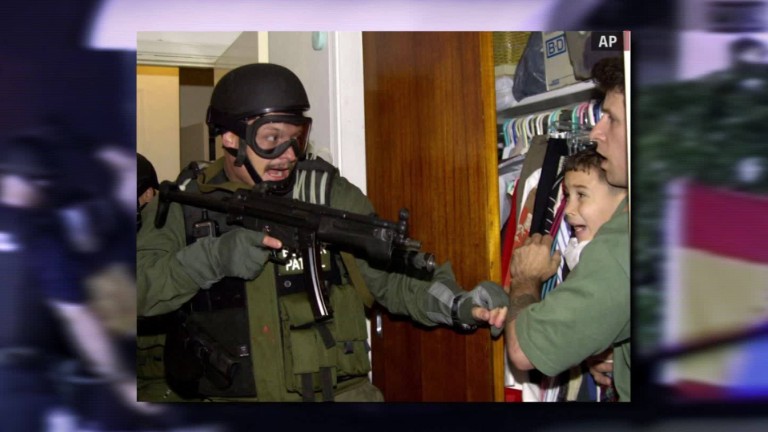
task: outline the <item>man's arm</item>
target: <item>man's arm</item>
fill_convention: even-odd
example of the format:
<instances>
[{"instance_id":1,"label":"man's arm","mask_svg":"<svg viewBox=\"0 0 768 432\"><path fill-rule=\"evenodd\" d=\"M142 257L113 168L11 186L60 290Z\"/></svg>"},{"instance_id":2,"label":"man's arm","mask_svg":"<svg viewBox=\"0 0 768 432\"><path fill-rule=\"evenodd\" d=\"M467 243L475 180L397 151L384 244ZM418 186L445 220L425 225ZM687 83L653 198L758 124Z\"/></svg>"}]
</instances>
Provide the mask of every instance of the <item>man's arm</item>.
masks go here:
<instances>
[{"instance_id":1,"label":"man's arm","mask_svg":"<svg viewBox=\"0 0 768 432\"><path fill-rule=\"evenodd\" d=\"M137 235L137 295L138 315L143 316L159 315L175 310L197 293L199 288L193 279L183 270L181 265L176 258L176 253L185 247L186 243L184 228L184 218L180 205L171 206L166 225L162 230L156 229L153 222L157 208L158 200L156 196L142 211L143 224Z\"/></svg>"},{"instance_id":2,"label":"man's arm","mask_svg":"<svg viewBox=\"0 0 768 432\"><path fill-rule=\"evenodd\" d=\"M540 301L540 297L532 292L539 291L540 284L536 283L532 280L525 280L518 283L513 282L510 291L510 304L506 320L505 339L508 356L515 367L521 370L529 370L535 368L520 347L515 326L517 317L521 311L530 305Z\"/></svg>"},{"instance_id":3,"label":"man's arm","mask_svg":"<svg viewBox=\"0 0 768 432\"><path fill-rule=\"evenodd\" d=\"M504 315L507 298L501 287L490 282L483 282L471 291L466 291L457 283L449 262L444 263L436 268L432 280L426 281L414 278L401 273L392 273L373 268L366 260L357 258L356 262L368 288L375 299L391 313L405 315L422 324L432 327L439 324L453 325L452 312L454 299L459 295L463 296L457 303L457 318L464 324L488 323L496 333L504 328ZM331 203L332 207L360 214L373 214L374 209L368 198L355 186L342 177L335 177L332 190Z\"/></svg>"},{"instance_id":4,"label":"man's arm","mask_svg":"<svg viewBox=\"0 0 768 432\"><path fill-rule=\"evenodd\" d=\"M598 235L582 253L580 263L556 289L549 293L543 301L528 305L515 318L516 343L536 369L549 376L553 376L593 355L600 353L616 341L629 337L629 279L624 267L618 261L618 251L627 247L621 236L606 233ZM514 346L509 348L514 351Z\"/></svg>"},{"instance_id":5,"label":"man's arm","mask_svg":"<svg viewBox=\"0 0 768 432\"><path fill-rule=\"evenodd\" d=\"M551 236L542 236L538 233L528 238L523 246L515 250L510 267L511 279L509 308L506 319L505 341L508 355L514 366L521 370L529 370L535 368L520 346L515 325L518 315L529 306L540 301L540 290L541 284L555 273L560 263L560 252L550 255L551 246L553 240Z\"/></svg>"}]
</instances>

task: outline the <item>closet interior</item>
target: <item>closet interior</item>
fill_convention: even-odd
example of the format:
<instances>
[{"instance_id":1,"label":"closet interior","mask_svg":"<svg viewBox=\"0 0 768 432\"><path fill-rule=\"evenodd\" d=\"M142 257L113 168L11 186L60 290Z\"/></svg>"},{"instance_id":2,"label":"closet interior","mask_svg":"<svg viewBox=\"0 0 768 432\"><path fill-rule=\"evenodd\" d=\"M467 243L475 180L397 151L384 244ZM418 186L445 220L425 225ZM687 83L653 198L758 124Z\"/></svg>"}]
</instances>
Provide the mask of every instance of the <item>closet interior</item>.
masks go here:
<instances>
[{"instance_id":1,"label":"closet interior","mask_svg":"<svg viewBox=\"0 0 768 432\"><path fill-rule=\"evenodd\" d=\"M551 232L563 225L559 207L540 206L551 198L561 200L557 173L563 157L588 143L587 133L600 117L600 106L582 60L571 64L570 53L594 60L596 54L585 49L590 32L363 32L367 193L379 214L390 218L405 206L411 211L410 233L441 262L449 261L459 284L469 290L482 280L503 281L514 245L532 232ZM376 331L372 337L373 380L388 401L473 402L528 400L536 387L522 385L528 377L516 377L507 364L503 338L492 338L487 327L466 335L449 328L424 329L382 310L376 310ZM526 191L525 183L536 170L543 182ZM539 45L531 49L539 65L523 54L533 42ZM552 63L548 73L540 69L545 60ZM556 384L545 386L550 395L555 395Z\"/></svg>"},{"instance_id":2,"label":"closet interior","mask_svg":"<svg viewBox=\"0 0 768 432\"><path fill-rule=\"evenodd\" d=\"M588 134L600 118L601 101L591 76L591 65L607 54L589 51L591 32L493 32L496 93L497 150L502 254L501 260L503 285L508 288L510 283L509 264L515 248L521 245L534 233L549 234L556 238L552 248L564 250L571 236L571 230L564 217L563 166L566 157L591 145ZM504 400L508 402L531 401L595 401L603 397L588 372L582 368L573 368L557 377L545 377L534 370L529 373L518 370L505 358ZM567 275L568 269L563 260L557 274L542 285L542 299Z\"/></svg>"}]
</instances>

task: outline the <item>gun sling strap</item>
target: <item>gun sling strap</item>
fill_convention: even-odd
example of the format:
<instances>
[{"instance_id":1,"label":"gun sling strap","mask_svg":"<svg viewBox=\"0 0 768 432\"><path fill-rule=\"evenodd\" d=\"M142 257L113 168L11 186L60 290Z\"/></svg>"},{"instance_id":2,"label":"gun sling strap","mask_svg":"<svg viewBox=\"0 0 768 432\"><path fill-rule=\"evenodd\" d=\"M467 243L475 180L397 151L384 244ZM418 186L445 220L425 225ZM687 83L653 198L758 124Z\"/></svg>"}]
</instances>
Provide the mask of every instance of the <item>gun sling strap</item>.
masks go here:
<instances>
[{"instance_id":1,"label":"gun sling strap","mask_svg":"<svg viewBox=\"0 0 768 432\"><path fill-rule=\"evenodd\" d=\"M347 271L350 280L356 291L367 308L371 308L375 300L367 287L353 255L342 251L340 254Z\"/></svg>"}]
</instances>

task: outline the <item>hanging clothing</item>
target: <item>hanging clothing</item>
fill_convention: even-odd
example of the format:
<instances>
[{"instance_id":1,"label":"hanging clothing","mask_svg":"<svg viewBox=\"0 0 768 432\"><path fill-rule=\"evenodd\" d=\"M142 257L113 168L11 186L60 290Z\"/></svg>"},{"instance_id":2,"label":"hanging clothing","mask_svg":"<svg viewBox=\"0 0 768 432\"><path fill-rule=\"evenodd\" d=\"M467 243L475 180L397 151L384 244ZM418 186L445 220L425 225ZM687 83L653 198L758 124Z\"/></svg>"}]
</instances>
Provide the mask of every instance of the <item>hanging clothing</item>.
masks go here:
<instances>
[{"instance_id":1,"label":"hanging clothing","mask_svg":"<svg viewBox=\"0 0 768 432\"><path fill-rule=\"evenodd\" d=\"M553 204L550 199L558 179L558 174L562 165L560 160L568 156L567 140L562 139L550 138L547 142L546 153L541 168L542 171L536 193L536 197L530 230L531 234L536 233L544 234L548 232L547 222L547 214L553 212Z\"/></svg>"}]
</instances>

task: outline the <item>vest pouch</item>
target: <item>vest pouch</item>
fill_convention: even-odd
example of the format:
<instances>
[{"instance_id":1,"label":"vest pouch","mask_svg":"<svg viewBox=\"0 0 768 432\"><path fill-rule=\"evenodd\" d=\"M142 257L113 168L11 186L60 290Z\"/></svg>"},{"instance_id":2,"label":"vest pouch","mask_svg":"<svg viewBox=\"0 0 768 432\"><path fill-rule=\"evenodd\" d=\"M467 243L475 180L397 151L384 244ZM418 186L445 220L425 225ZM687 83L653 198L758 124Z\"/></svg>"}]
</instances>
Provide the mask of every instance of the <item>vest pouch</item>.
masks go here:
<instances>
[{"instance_id":1,"label":"vest pouch","mask_svg":"<svg viewBox=\"0 0 768 432\"><path fill-rule=\"evenodd\" d=\"M337 374L335 368L335 347L326 348L326 342L319 332L329 330L327 323L315 323L313 314L305 292L294 294L284 295L279 298L282 325L284 365L286 389L290 392L302 393L304 387L303 380L307 373L312 375L312 385L315 392L323 391L319 372L321 368L331 368L331 384L335 387ZM323 325L325 329L318 328Z\"/></svg>"},{"instance_id":2,"label":"vest pouch","mask_svg":"<svg viewBox=\"0 0 768 432\"><path fill-rule=\"evenodd\" d=\"M329 323L329 327L336 339L336 360L339 376L358 376L368 374L371 369L368 353L369 347L367 342L368 336L365 318L365 311L364 306L354 286L350 285L334 286L331 297L331 304L335 312L333 320Z\"/></svg>"},{"instance_id":3,"label":"vest pouch","mask_svg":"<svg viewBox=\"0 0 768 432\"><path fill-rule=\"evenodd\" d=\"M204 364L204 374L200 382L200 392L205 395L214 396L237 397L249 397L256 396L256 392L253 369L249 351L249 331L247 311L243 308L232 308L196 314L194 316L216 344L212 347L216 352L215 356L211 354L211 360ZM229 376L224 375L229 369Z\"/></svg>"},{"instance_id":4,"label":"vest pouch","mask_svg":"<svg viewBox=\"0 0 768 432\"><path fill-rule=\"evenodd\" d=\"M304 329L293 329L290 333L290 343L286 343L286 352L290 352L290 359L286 357L286 385L289 391L303 392L303 376L310 373L312 377L312 389L316 392L322 391L322 382L319 372L321 368L329 368L331 375L330 383L335 388L337 381L337 374L335 366L333 348L326 349L316 327L312 326Z\"/></svg>"}]
</instances>

